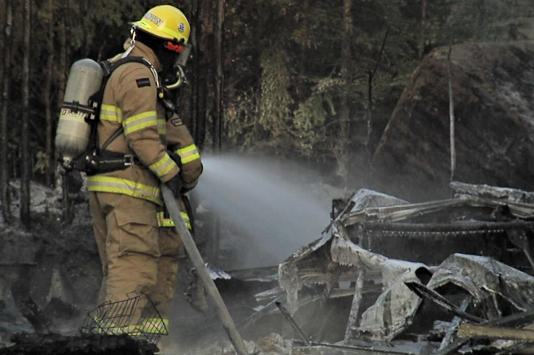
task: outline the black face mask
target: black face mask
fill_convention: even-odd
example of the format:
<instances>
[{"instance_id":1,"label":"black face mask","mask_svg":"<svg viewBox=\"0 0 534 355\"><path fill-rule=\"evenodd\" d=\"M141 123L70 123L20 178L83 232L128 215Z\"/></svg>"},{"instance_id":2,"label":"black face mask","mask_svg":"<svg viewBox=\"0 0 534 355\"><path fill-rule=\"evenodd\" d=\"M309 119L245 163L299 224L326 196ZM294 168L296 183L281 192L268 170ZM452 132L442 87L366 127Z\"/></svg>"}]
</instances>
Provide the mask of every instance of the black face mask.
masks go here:
<instances>
[{"instance_id":1,"label":"black face mask","mask_svg":"<svg viewBox=\"0 0 534 355\"><path fill-rule=\"evenodd\" d=\"M157 46L159 47L153 48L153 49L160 62L162 66L162 72L166 72L170 70L173 66L176 61L177 57L177 53L168 50L163 47Z\"/></svg>"},{"instance_id":2,"label":"black face mask","mask_svg":"<svg viewBox=\"0 0 534 355\"><path fill-rule=\"evenodd\" d=\"M169 71L177 60L179 54L173 51L169 50L164 47L167 41L153 36L146 33L142 31L136 31L136 40L146 45L153 50L155 54L160 62L162 66L162 71Z\"/></svg>"}]
</instances>

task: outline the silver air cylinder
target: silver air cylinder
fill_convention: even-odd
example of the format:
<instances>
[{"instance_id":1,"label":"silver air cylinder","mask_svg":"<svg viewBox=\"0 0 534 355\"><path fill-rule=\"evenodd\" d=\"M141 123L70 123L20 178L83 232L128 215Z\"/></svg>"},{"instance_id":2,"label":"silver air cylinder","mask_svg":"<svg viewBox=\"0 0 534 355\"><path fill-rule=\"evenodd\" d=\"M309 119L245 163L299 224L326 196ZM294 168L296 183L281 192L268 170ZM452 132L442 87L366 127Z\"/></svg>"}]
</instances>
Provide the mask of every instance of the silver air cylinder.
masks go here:
<instances>
[{"instance_id":1,"label":"silver air cylinder","mask_svg":"<svg viewBox=\"0 0 534 355\"><path fill-rule=\"evenodd\" d=\"M87 58L75 62L71 67L66 87L64 99L60 114L55 140L55 145L62 158L64 166L70 166L71 162L82 154L87 147L90 136L91 127L86 121L90 119L94 119L94 108L89 106L89 98L99 90L102 82L103 75L103 71L99 64L93 60Z\"/></svg>"}]
</instances>

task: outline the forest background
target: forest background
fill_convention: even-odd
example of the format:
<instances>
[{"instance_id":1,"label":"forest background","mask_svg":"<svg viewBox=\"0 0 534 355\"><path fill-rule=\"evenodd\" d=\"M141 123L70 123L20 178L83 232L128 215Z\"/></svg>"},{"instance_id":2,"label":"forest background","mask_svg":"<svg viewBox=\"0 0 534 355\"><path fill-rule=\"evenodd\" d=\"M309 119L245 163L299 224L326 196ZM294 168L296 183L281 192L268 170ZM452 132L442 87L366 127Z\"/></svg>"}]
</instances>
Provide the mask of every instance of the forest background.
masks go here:
<instances>
[{"instance_id":1,"label":"forest background","mask_svg":"<svg viewBox=\"0 0 534 355\"><path fill-rule=\"evenodd\" d=\"M74 61L87 57L97 60L106 59L121 51L124 40L129 36L128 22L138 20L151 7L161 4L171 4L183 10L192 25L193 52L186 68L188 84L181 88L178 103L180 113L203 153L235 152L276 156L319 167L333 184L347 187L351 175L359 177L361 183L372 180L372 157L397 101L415 69L427 53L436 47L465 42L507 41L521 39L528 24L521 20L531 12L528 0L239 0L204 0L178 1L135 0L121 1L96 0L0 0L0 17L3 57L0 61L0 81L2 85L0 99L0 206L9 206L8 182L13 179L21 179L20 220L25 225L29 225L30 180L53 186L57 167L54 137L70 67ZM3 207L4 220L10 221L9 210Z\"/></svg>"}]
</instances>

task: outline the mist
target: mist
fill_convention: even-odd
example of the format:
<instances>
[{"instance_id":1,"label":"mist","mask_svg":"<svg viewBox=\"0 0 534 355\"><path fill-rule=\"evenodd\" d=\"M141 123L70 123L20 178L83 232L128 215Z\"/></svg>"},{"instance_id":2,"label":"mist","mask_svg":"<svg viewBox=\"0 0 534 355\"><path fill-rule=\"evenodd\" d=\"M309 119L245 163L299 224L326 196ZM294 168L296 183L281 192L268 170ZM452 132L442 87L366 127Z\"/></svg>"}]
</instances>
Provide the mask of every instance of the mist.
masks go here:
<instances>
[{"instance_id":1,"label":"mist","mask_svg":"<svg viewBox=\"0 0 534 355\"><path fill-rule=\"evenodd\" d=\"M224 240L224 233L221 233L221 244L229 243L228 248L233 249L236 253L229 266L233 268L248 268L278 265L301 247L321 237L321 233L328 224L332 198L337 198L335 189L320 183L320 174L290 162L279 160L233 156L203 156L204 171L196 191L201 201L201 206L206 207L220 216L222 229L226 226L231 229L229 240Z\"/></svg>"}]
</instances>

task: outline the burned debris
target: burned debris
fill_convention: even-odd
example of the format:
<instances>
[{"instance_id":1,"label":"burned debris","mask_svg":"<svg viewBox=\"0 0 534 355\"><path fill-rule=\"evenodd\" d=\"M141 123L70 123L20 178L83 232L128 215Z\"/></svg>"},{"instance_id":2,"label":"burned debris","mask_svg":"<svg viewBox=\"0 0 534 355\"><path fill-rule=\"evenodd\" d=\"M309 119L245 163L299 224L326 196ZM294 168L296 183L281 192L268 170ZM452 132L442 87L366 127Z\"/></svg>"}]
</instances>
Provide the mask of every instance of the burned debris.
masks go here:
<instances>
[{"instance_id":1,"label":"burned debris","mask_svg":"<svg viewBox=\"0 0 534 355\"><path fill-rule=\"evenodd\" d=\"M332 221L321 238L296 253L279 266L279 288L271 294L286 307L294 323L301 327L294 332L294 353L309 354L412 353L493 352L510 353L533 346L533 341L534 283L531 249L534 211L531 192L452 182L451 187L455 192L454 198L423 203L411 203L374 191L362 189L342 203L336 200L332 214ZM320 306L310 307L310 301L320 301ZM337 309L325 312L329 306Z\"/></svg>"},{"instance_id":2,"label":"burned debris","mask_svg":"<svg viewBox=\"0 0 534 355\"><path fill-rule=\"evenodd\" d=\"M531 246L534 227L534 194L518 190L457 183L451 183L454 198L420 203L412 203L375 191L363 189L346 199L334 201L331 221L319 239L297 251L280 265L254 269L224 271L207 264L213 280L232 315L250 353L304 354L397 354L514 353L527 352L534 347L534 269ZM95 354L111 354L122 346L131 346L126 337L137 343L141 354L152 354L155 350L153 341L126 334L110 334L100 329L94 319L102 318L103 310L94 309L88 316L93 318L67 340L58 335L49 335L45 342L41 334L19 334L13 339L12 354L29 354L40 346L57 347L54 353L68 353L62 346L94 348ZM193 277L185 298L202 318L205 331L221 328L201 282ZM224 342L224 335L220 330L214 336L186 354L234 354L232 346Z\"/></svg>"},{"instance_id":3,"label":"burned debris","mask_svg":"<svg viewBox=\"0 0 534 355\"><path fill-rule=\"evenodd\" d=\"M133 295L124 301L103 303L89 312L79 328L63 334L56 333L41 327L35 328L35 333L22 332L14 334L10 340L13 344L0 350L0 353L8 355L58 354L65 355L81 354L108 355L133 353L143 355L152 355L159 351L157 345L162 335L168 335L167 329L161 317L151 300L145 295Z\"/></svg>"},{"instance_id":4,"label":"burned debris","mask_svg":"<svg viewBox=\"0 0 534 355\"><path fill-rule=\"evenodd\" d=\"M71 335L49 334L34 334L22 333L14 335L11 339L14 345L0 350L0 353L4 355L72 355L76 354L99 355L108 355L129 354L150 355L155 354L158 350L157 345L131 337L125 334L118 335L85 334Z\"/></svg>"}]
</instances>

